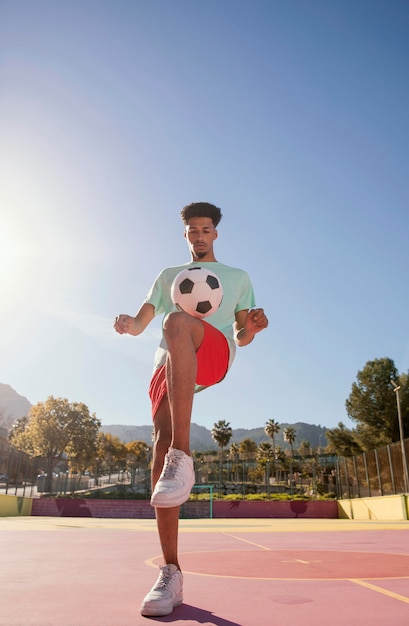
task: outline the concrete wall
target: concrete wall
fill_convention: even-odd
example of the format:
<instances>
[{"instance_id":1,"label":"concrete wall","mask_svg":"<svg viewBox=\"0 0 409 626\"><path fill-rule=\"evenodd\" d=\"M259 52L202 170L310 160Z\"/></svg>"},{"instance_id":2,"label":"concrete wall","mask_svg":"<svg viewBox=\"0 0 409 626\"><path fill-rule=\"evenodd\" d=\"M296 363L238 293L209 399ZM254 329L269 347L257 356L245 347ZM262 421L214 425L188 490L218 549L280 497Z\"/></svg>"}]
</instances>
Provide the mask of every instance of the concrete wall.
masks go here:
<instances>
[{"instance_id":1,"label":"concrete wall","mask_svg":"<svg viewBox=\"0 0 409 626\"><path fill-rule=\"evenodd\" d=\"M30 498L16 496L10 495L0 494L0 517L19 516L27 516L31 515L32 499Z\"/></svg>"},{"instance_id":2,"label":"concrete wall","mask_svg":"<svg viewBox=\"0 0 409 626\"><path fill-rule=\"evenodd\" d=\"M81 517L102 518L136 518L143 519L154 518L154 510L149 504L149 502L136 500L112 500L56 498L34 498L31 515L36 516Z\"/></svg>"},{"instance_id":3,"label":"concrete wall","mask_svg":"<svg viewBox=\"0 0 409 626\"><path fill-rule=\"evenodd\" d=\"M273 501L226 501L213 501L213 518L313 518L320 519L325 518L334 519L338 519L338 511L337 502L329 500L327 501Z\"/></svg>"},{"instance_id":4,"label":"concrete wall","mask_svg":"<svg viewBox=\"0 0 409 626\"><path fill-rule=\"evenodd\" d=\"M154 509L150 506L149 501L133 500L113 500L49 498L37 498L33 500L32 515L47 516L78 517L121 518L149 519L154 517ZM338 515L337 501L290 501L286 502L272 501L215 501L213 503L213 518L329 518L336 519ZM192 501L184 504L181 509L181 519L209 518L209 503L205 501Z\"/></svg>"},{"instance_id":5,"label":"concrete wall","mask_svg":"<svg viewBox=\"0 0 409 626\"><path fill-rule=\"evenodd\" d=\"M31 515L36 516L44 516L79 517L133 519L153 519L155 516L154 508L150 505L149 501L139 500L113 500L54 498L34 498ZM182 507L180 517L189 519L209 517L209 502L194 502L186 502Z\"/></svg>"},{"instance_id":6,"label":"concrete wall","mask_svg":"<svg viewBox=\"0 0 409 626\"><path fill-rule=\"evenodd\" d=\"M330 518L396 521L409 519L409 495L389 496L332 501L289 501L285 502L275 501L213 501L213 518ZM154 517L154 511L147 500L93 500L61 498L29 498L0 494L0 517L32 515L47 516L119 518L149 519ZM209 502L194 501L183 504L181 517L187 519L209 517Z\"/></svg>"},{"instance_id":7,"label":"concrete wall","mask_svg":"<svg viewBox=\"0 0 409 626\"><path fill-rule=\"evenodd\" d=\"M339 518L343 519L372 520L397 521L409 519L409 495L398 495L394 496L385 496L366 498L361 498L342 500L338 501Z\"/></svg>"}]
</instances>

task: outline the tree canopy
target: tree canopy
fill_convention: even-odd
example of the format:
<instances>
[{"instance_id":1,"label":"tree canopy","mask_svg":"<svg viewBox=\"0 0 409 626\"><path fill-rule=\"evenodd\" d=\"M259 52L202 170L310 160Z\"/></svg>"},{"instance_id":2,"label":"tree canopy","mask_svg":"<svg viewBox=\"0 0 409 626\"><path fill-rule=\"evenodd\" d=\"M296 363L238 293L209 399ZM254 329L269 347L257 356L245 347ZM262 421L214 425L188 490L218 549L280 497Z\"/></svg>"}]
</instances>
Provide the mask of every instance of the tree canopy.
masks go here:
<instances>
[{"instance_id":1,"label":"tree canopy","mask_svg":"<svg viewBox=\"0 0 409 626\"><path fill-rule=\"evenodd\" d=\"M288 427L284 429L284 441L285 441L290 444L292 456L294 456L294 452L293 445L296 439L296 431L294 427Z\"/></svg>"},{"instance_id":2,"label":"tree canopy","mask_svg":"<svg viewBox=\"0 0 409 626\"><path fill-rule=\"evenodd\" d=\"M32 455L46 459L48 464L48 472L51 474L54 465L64 454L69 458L70 464L78 470L83 470L96 457L98 434L101 424L94 414L90 415L88 407L82 403L70 403L67 399L50 396L45 402L41 402L31 407L28 416L19 419L12 428L9 438L12 444L17 448Z\"/></svg>"},{"instance_id":3,"label":"tree canopy","mask_svg":"<svg viewBox=\"0 0 409 626\"><path fill-rule=\"evenodd\" d=\"M220 420L216 423L215 423L211 431L211 435L213 439L218 445L222 449L227 446L232 436L233 432L231 427L229 423L224 420Z\"/></svg>"},{"instance_id":4,"label":"tree canopy","mask_svg":"<svg viewBox=\"0 0 409 626\"><path fill-rule=\"evenodd\" d=\"M357 379L352 385L351 393L346 401L346 408L348 416L358 425L352 430L347 429L342 422L337 427L326 432L331 447L338 455L348 456L373 449L399 440L400 435L397 406L397 398L394 389L399 386L399 398L401 408L404 438L409 436L409 379L408 374L399 374L393 360L385 357L367 362L363 368L357 374Z\"/></svg>"},{"instance_id":5,"label":"tree canopy","mask_svg":"<svg viewBox=\"0 0 409 626\"><path fill-rule=\"evenodd\" d=\"M280 424L272 418L267 421L265 425L264 430L267 436L272 439L272 444L274 453L275 455L275 435L279 433L280 429Z\"/></svg>"}]
</instances>

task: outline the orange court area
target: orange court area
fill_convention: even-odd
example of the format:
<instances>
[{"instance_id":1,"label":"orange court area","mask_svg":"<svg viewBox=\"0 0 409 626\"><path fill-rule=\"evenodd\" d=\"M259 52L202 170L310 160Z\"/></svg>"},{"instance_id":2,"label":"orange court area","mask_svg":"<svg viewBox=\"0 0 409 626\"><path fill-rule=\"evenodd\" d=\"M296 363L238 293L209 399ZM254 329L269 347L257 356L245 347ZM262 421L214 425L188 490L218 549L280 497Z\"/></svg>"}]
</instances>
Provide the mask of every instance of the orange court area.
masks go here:
<instances>
[{"instance_id":1,"label":"orange court area","mask_svg":"<svg viewBox=\"0 0 409 626\"><path fill-rule=\"evenodd\" d=\"M155 622L187 626L199 624L222 626L287 626L291 624L331 626L382 626L386 623L409 625L409 521L386 522L374 521L297 519L201 519L180 521L180 559L184 574L184 603L169 616L158 618L146 618L139 614L140 602L157 578L160 551L154 520L35 517L0 517L1 583L0 626L140 626Z\"/></svg>"}]
</instances>

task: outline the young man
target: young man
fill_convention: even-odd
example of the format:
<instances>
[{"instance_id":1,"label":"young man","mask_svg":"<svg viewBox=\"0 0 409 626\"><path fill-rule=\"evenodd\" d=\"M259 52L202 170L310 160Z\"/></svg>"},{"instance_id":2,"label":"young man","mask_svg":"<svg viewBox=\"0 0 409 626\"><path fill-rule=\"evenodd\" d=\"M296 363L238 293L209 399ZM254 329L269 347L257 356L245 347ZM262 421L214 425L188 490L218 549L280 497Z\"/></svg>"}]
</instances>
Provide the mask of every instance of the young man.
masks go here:
<instances>
[{"instance_id":1,"label":"young man","mask_svg":"<svg viewBox=\"0 0 409 626\"><path fill-rule=\"evenodd\" d=\"M180 505L187 500L195 480L193 462L190 453L190 424L194 393L219 382L224 378L233 361L236 347L248 345L256 334L269 326L263 309L255 308L254 293L248 276L244 271L221 264L215 259L214 242L218 237L217 227L222 215L220 209L209 203L192 203L182 209L181 215L185 228L184 234L192 261L184 265L165 269L158 276L135 317L122 314L115 319L114 329L121 334L140 335L156 314L164 314L162 341L156 353L154 371L149 390L154 424L154 443L152 473L152 494L151 503L155 508L158 531L165 563L153 588L143 600L141 614L147 616L169 615L183 601L183 580L178 561L178 525ZM177 310L171 299L170 291L173 280L179 272L188 267L202 267L211 269L220 279L224 293L221 307L204 321Z\"/></svg>"}]
</instances>

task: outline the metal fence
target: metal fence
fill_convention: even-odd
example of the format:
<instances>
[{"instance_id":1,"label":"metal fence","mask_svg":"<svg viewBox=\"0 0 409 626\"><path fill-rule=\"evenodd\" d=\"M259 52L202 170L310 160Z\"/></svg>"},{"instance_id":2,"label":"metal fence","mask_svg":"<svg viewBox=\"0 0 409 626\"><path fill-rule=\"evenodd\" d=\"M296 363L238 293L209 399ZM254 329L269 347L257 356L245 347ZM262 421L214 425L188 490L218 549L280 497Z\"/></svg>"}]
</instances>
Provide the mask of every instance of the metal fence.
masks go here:
<instances>
[{"instance_id":1,"label":"metal fence","mask_svg":"<svg viewBox=\"0 0 409 626\"><path fill-rule=\"evenodd\" d=\"M338 459L336 473L337 497L343 499L401 494L407 491L405 476L408 471L407 459L409 459L409 438L402 442L398 442L352 457Z\"/></svg>"},{"instance_id":2,"label":"metal fence","mask_svg":"<svg viewBox=\"0 0 409 626\"><path fill-rule=\"evenodd\" d=\"M196 482L198 486L211 484L215 493L222 495L238 494L244 497L250 494L265 493L269 495L280 493L306 493L310 495L336 492L335 479L335 464L337 457L329 455L298 456L288 457L286 467L281 463L268 463L261 471L254 454L238 455L234 461L224 458L220 464L220 454L208 455L195 459ZM45 461L28 455L10 446L5 446L0 452L0 493L31 497L50 494L55 495L66 495L81 492L90 492L90 496L98 497L100 491L115 490L125 497L142 496L150 497L150 468L148 464L131 472L114 471L108 474L94 476L74 475L57 466L50 477L45 472Z\"/></svg>"},{"instance_id":3,"label":"metal fence","mask_svg":"<svg viewBox=\"0 0 409 626\"><path fill-rule=\"evenodd\" d=\"M55 469L50 477L44 471L45 464L44 460L30 456L9 446L0 447L0 494L14 495L30 497L40 496L44 494L63 495L91 491L95 496L99 490L115 488L125 496L125 492L148 494L150 490L150 470L146 468L138 469L132 472L115 471L101 476L94 476L75 474Z\"/></svg>"},{"instance_id":4,"label":"metal fence","mask_svg":"<svg viewBox=\"0 0 409 626\"><path fill-rule=\"evenodd\" d=\"M308 460L294 460L294 468L276 478L267 478L271 474L266 467L266 478L259 483L252 478L251 473L257 466L255 461L224 462L221 466L216 457L211 463L210 458L196 463L196 485L213 485L214 489L226 493L255 493L263 491L269 493L286 492L293 493L298 490L313 494L319 486L319 493L335 492L337 498L342 499L400 494L409 492L408 481L409 438L402 442L398 442L352 457L331 457L327 455L317 456L316 461L306 476L303 467ZM148 467L142 468L134 475L123 472L101 476L97 478L70 475L64 472L54 476L50 486L45 484L42 462L12 448L7 455L0 449L0 493L12 494L32 497L46 492L64 494L88 490L95 491L116 485L127 491L149 495L150 487L150 473Z\"/></svg>"}]
</instances>

